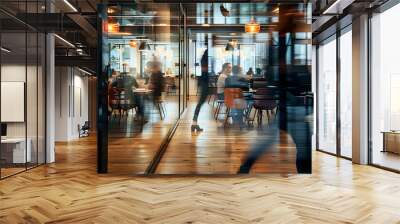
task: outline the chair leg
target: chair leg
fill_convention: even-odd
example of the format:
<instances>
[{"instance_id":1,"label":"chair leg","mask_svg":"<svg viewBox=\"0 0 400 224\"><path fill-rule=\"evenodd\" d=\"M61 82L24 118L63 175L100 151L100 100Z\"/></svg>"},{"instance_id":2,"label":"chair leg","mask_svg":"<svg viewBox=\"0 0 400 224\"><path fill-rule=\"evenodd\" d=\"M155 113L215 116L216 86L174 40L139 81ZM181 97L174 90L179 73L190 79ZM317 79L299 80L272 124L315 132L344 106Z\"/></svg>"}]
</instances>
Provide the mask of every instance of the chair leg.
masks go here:
<instances>
[{"instance_id":1,"label":"chair leg","mask_svg":"<svg viewBox=\"0 0 400 224\"><path fill-rule=\"evenodd\" d=\"M218 103L214 116L216 121L217 119L218 121L218 118L221 107L222 104L220 103Z\"/></svg>"},{"instance_id":2,"label":"chair leg","mask_svg":"<svg viewBox=\"0 0 400 224\"><path fill-rule=\"evenodd\" d=\"M163 120L163 117L162 112L160 107L160 103L158 101L156 104L158 109L161 120Z\"/></svg>"},{"instance_id":3,"label":"chair leg","mask_svg":"<svg viewBox=\"0 0 400 224\"><path fill-rule=\"evenodd\" d=\"M166 116L166 111L165 107L163 103L161 103L161 104L162 111L165 119Z\"/></svg>"},{"instance_id":4,"label":"chair leg","mask_svg":"<svg viewBox=\"0 0 400 224\"><path fill-rule=\"evenodd\" d=\"M268 123L269 125L271 118L272 114L270 113L273 111L269 110L266 110L266 112Z\"/></svg>"},{"instance_id":5,"label":"chair leg","mask_svg":"<svg viewBox=\"0 0 400 224\"><path fill-rule=\"evenodd\" d=\"M261 126L262 124L263 115L263 111L264 110L260 109L258 111L258 125Z\"/></svg>"},{"instance_id":6,"label":"chair leg","mask_svg":"<svg viewBox=\"0 0 400 224\"><path fill-rule=\"evenodd\" d=\"M228 106L226 110L226 115L224 123L224 127L227 125L229 117L230 117L230 109Z\"/></svg>"}]
</instances>

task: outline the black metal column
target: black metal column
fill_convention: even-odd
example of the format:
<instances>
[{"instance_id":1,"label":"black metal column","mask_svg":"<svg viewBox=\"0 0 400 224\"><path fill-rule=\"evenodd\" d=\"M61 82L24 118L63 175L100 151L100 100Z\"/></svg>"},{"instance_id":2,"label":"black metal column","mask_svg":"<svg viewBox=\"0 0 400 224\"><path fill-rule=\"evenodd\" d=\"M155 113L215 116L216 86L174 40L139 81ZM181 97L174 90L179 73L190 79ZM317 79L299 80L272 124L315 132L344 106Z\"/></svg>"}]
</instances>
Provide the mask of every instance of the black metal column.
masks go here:
<instances>
[{"instance_id":1,"label":"black metal column","mask_svg":"<svg viewBox=\"0 0 400 224\"><path fill-rule=\"evenodd\" d=\"M105 38L106 33L104 33L103 26L103 22L107 16L107 7L103 4L99 4L97 8L98 12L97 25L98 31L97 70L97 173L107 173L108 167L108 87L108 73L109 67L107 59L103 55L109 52L103 52L106 39Z\"/></svg>"}]
</instances>

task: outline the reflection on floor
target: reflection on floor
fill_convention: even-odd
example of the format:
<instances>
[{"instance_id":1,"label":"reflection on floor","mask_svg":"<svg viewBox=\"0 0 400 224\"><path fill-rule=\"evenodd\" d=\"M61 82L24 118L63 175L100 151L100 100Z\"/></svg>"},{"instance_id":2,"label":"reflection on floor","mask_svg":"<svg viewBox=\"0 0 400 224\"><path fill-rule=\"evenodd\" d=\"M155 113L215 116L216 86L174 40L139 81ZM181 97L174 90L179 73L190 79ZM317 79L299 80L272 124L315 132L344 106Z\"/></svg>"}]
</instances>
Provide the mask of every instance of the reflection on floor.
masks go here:
<instances>
[{"instance_id":1,"label":"reflection on floor","mask_svg":"<svg viewBox=\"0 0 400 224\"><path fill-rule=\"evenodd\" d=\"M166 116L162 121L156 107L155 109L151 104L147 110L148 122L141 127L141 122L134 120L134 113L131 111L128 115L118 116L114 116L110 122L109 127L109 172L117 174L143 174L158 150L163 140L172 126L178 118L178 100L177 96L169 96L165 99L163 104L166 110Z\"/></svg>"},{"instance_id":2,"label":"reflection on floor","mask_svg":"<svg viewBox=\"0 0 400 224\"><path fill-rule=\"evenodd\" d=\"M18 164L9 164L7 165L3 163L0 171L1 177L2 178L3 178L19 173L24 171L27 169L35 168L37 165L36 163ZM2 163L1 160L0 163Z\"/></svg>"},{"instance_id":3,"label":"reflection on floor","mask_svg":"<svg viewBox=\"0 0 400 224\"><path fill-rule=\"evenodd\" d=\"M373 164L379 165L385 167L396 170L400 170L400 155L398 154L393 153L389 152L374 151L373 156Z\"/></svg>"},{"instance_id":4,"label":"reflection on floor","mask_svg":"<svg viewBox=\"0 0 400 224\"><path fill-rule=\"evenodd\" d=\"M313 175L275 175L229 177L164 177L160 176L151 178L109 174L102 175L96 174L96 139L92 136L65 144L56 144L56 163L42 166L21 174L0 181L0 223L211 223L386 223L398 223L400 219L400 200L394 200L400 197L400 175L369 166L354 165L349 161L318 152L313 152Z\"/></svg>"},{"instance_id":5,"label":"reflection on floor","mask_svg":"<svg viewBox=\"0 0 400 224\"><path fill-rule=\"evenodd\" d=\"M242 129L231 127L223 128L223 115L220 121L215 121L213 117L213 107L209 104L204 104L199 117L199 124L205 131L198 134L192 134L190 130L191 120L196 103L192 102L186 112L183 116L174 136L170 142L165 154L157 168L156 173L161 174L236 174L241 164L244 160L250 147L256 141L269 136L260 135L260 128L256 127ZM252 169L251 173L296 173L296 149L291 139L285 133L281 133L280 144L274 147L262 156ZM265 126L262 128L269 128Z\"/></svg>"},{"instance_id":6,"label":"reflection on floor","mask_svg":"<svg viewBox=\"0 0 400 224\"><path fill-rule=\"evenodd\" d=\"M17 173L21 172L25 170L25 166L21 167L4 167L0 168L1 170L1 178L3 178Z\"/></svg>"}]
</instances>

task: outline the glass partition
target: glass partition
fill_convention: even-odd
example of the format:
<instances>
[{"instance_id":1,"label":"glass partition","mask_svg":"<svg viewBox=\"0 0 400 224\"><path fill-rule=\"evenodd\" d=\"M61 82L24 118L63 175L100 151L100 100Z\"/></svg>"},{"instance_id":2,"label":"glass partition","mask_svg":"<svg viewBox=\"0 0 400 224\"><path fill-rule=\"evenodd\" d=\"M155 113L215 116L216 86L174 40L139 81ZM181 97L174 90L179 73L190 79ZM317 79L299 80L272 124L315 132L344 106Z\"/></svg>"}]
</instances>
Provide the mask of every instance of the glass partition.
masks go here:
<instances>
[{"instance_id":1,"label":"glass partition","mask_svg":"<svg viewBox=\"0 0 400 224\"><path fill-rule=\"evenodd\" d=\"M349 158L353 157L352 156L352 36L351 25L342 31L340 38L340 155Z\"/></svg>"},{"instance_id":2,"label":"glass partition","mask_svg":"<svg viewBox=\"0 0 400 224\"><path fill-rule=\"evenodd\" d=\"M372 164L400 171L400 102L397 97L400 93L400 65L398 59L398 53L400 50L400 46L398 43L400 36L399 30L395 28L400 18L400 3L381 13L374 15L371 20L371 36L372 45L371 52L372 60L371 58L372 71L371 78L370 119L371 123L370 130L372 143L371 148L371 154Z\"/></svg>"},{"instance_id":3,"label":"glass partition","mask_svg":"<svg viewBox=\"0 0 400 224\"><path fill-rule=\"evenodd\" d=\"M183 25L184 19L179 4L126 4L105 6L108 12L103 22L106 26L104 33L103 54L109 64L102 64L109 68L107 85L108 91L108 148L109 172L118 173L144 174L149 168L159 152L160 147L179 117L180 112L184 110L186 95L185 85L187 73L186 68L186 31Z\"/></svg>"},{"instance_id":4,"label":"glass partition","mask_svg":"<svg viewBox=\"0 0 400 224\"><path fill-rule=\"evenodd\" d=\"M311 140L312 100L310 67L311 63L311 4L221 3L154 4L141 2L136 4L125 4L105 5L100 15L102 22L101 76L99 80L99 126L98 130L99 172L108 172L104 169L108 165L110 173L148 174L214 174L261 173L311 173ZM194 73L189 80L189 72Z\"/></svg>"},{"instance_id":5,"label":"glass partition","mask_svg":"<svg viewBox=\"0 0 400 224\"><path fill-rule=\"evenodd\" d=\"M37 13L42 10L43 1L28 2L26 1L9 1L0 6L4 7L7 6L7 11L0 12L0 39L1 55L0 60L1 74L0 78L1 84L1 104L0 108L1 112L0 178L4 178L36 166L45 162L45 73L45 35L29 24L28 13Z\"/></svg>"},{"instance_id":6,"label":"glass partition","mask_svg":"<svg viewBox=\"0 0 400 224\"><path fill-rule=\"evenodd\" d=\"M337 81L336 62L336 36L333 36L323 43L319 45L318 50L318 105L318 128L317 126L318 133L317 146L319 150L322 150L327 152L336 154L337 146L336 140L337 136L336 113L337 89L336 85Z\"/></svg>"}]
</instances>

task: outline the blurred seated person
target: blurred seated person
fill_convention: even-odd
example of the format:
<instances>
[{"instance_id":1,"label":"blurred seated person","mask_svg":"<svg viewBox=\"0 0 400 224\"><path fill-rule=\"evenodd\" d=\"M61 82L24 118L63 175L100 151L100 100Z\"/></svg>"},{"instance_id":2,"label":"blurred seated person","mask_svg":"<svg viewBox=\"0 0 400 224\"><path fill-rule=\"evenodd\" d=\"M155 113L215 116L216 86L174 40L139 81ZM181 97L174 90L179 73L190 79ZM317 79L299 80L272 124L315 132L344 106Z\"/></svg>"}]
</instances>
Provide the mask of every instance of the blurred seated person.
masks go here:
<instances>
[{"instance_id":1,"label":"blurred seated person","mask_svg":"<svg viewBox=\"0 0 400 224\"><path fill-rule=\"evenodd\" d=\"M152 90L153 96L154 98L152 99L156 100L160 99L163 91L164 89L164 75L161 71L162 64L158 61L153 61L151 65L151 74L150 76L148 88Z\"/></svg>"},{"instance_id":2,"label":"blurred seated person","mask_svg":"<svg viewBox=\"0 0 400 224\"><path fill-rule=\"evenodd\" d=\"M251 77L252 76L254 75L254 71L253 71L252 67L250 67L246 74L246 75Z\"/></svg>"},{"instance_id":3,"label":"blurred seated person","mask_svg":"<svg viewBox=\"0 0 400 224\"><path fill-rule=\"evenodd\" d=\"M173 76L173 74L171 68L169 68L166 70L166 74L164 75L169 76Z\"/></svg>"},{"instance_id":4,"label":"blurred seated person","mask_svg":"<svg viewBox=\"0 0 400 224\"><path fill-rule=\"evenodd\" d=\"M232 69L232 75L226 78L225 81L225 87L228 88L236 88L247 89L248 87L248 82L247 77L244 76L242 70L242 69L239 65L235 65Z\"/></svg>"},{"instance_id":5,"label":"blurred seated person","mask_svg":"<svg viewBox=\"0 0 400 224\"><path fill-rule=\"evenodd\" d=\"M235 65L232 69L232 75L226 78L225 83L225 88L234 88L247 89L248 87L248 82L247 78L243 74L242 69L239 65ZM245 126L245 125L243 121L244 106L242 107L232 108L231 112L233 123L234 125L238 125L241 128ZM243 97L242 99L235 99L235 104L238 105L245 105L245 101Z\"/></svg>"},{"instance_id":6,"label":"blurred seated person","mask_svg":"<svg viewBox=\"0 0 400 224\"><path fill-rule=\"evenodd\" d=\"M254 75L258 76L261 76L262 70L261 68L256 68L256 74Z\"/></svg>"},{"instance_id":7,"label":"blurred seated person","mask_svg":"<svg viewBox=\"0 0 400 224\"><path fill-rule=\"evenodd\" d=\"M232 65L229 63L224 63L222 67L222 71L220 73L218 77L217 84L217 96L219 100L223 100L224 96L225 81L230 75L232 71Z\"/></svg>"}]
</instances>

